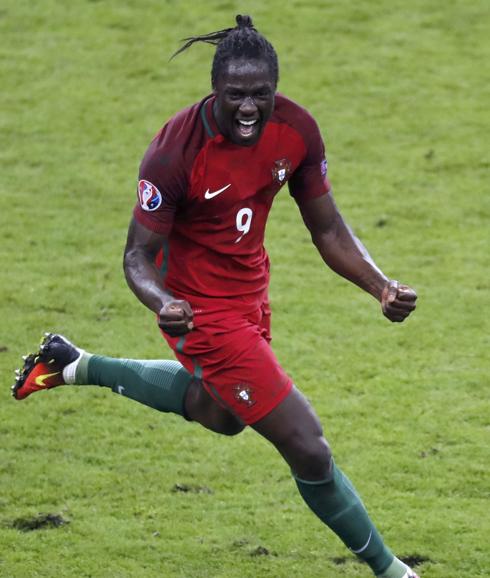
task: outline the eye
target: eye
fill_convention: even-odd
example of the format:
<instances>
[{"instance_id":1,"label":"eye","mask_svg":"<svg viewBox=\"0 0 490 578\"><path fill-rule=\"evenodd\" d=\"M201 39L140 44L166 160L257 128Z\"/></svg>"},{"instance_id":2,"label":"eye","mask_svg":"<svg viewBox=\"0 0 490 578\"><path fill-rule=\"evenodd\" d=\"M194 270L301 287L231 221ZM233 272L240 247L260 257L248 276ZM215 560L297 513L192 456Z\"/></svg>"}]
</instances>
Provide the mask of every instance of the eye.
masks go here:
<instances>
[{"instance_id":1,"label":"eye","mask_svg":"<svg viewBox=\"0 0 490 578\"><path fill-rule=\"evenodd\" d=\"M243 94L239 92L235 92L235 91L233 92L228 92L227 95L228 99L232 101L238 101L242 99L243 98Z\"/></svg>"}]
</instances>

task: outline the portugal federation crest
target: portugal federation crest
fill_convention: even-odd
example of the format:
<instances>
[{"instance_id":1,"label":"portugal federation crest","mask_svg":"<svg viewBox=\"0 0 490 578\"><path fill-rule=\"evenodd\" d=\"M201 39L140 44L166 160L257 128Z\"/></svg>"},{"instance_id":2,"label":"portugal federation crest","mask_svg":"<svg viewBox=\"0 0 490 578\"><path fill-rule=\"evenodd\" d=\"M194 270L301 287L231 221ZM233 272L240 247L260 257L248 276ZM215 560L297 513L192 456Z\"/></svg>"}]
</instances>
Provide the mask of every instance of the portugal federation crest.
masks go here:
<instances>
[{"instance_id":1,"label":"portugal federation crest","mask_svg":"<svg viewBox=\"0 0 490 578\"><path fill-rule=\"evenodd\" d=\"M272 169L272 174L274 181L282 185L289 176L291 169L291 162L285 158L275 161L274 165Z\"/></svg>"},{"instance_id":2,"label":"portugal federation crest","mask_svg":"<svg viewBox=\"0 0 490 578\"><path fill-rule=\"evenodd\" d=\"M250 387L244 384L239 384L234 387L234 396L236 400L248 406L249 407L253 406L257 401L252 397L253 391Z\"/></svg>"}]
</instances>

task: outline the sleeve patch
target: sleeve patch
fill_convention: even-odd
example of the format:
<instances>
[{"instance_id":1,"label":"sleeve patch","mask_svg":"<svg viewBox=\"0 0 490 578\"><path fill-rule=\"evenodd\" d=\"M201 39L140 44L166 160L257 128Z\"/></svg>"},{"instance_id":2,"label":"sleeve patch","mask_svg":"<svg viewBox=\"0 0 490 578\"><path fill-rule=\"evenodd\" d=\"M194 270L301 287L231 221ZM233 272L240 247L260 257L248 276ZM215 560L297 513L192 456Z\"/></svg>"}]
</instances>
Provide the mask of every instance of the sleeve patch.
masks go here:
<instances>
[{"instance_id":1,"label":"sleeve patch","mask_svg":"<svg viewBox=\"0 0 490 578\"><path fill-rule=\"evenodd\" d=\"M156 186L149 181L143 179L138 181L138 197L141 208L146 211L154 211L158 209L161 205L163 200L160 192Z\"/></svg>"},{"instance_id":2,"label":"sleeve patch","mask_svg":"<svg viewBox=\"0 0 490 578\"><path fill-rule=\"evenodd\" d=\"M324 178L327 174L328 166L327 160L325 158L321 163L321 174Z\"/></svg>"}]
</instances>

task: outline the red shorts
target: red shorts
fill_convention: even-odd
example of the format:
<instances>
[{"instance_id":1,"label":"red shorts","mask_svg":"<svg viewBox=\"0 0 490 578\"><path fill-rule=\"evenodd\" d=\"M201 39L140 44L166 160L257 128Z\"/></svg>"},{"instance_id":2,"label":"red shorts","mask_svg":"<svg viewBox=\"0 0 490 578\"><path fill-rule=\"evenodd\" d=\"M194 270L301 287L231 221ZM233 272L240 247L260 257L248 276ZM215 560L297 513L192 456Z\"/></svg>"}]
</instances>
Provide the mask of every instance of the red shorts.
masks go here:
<instances>
[{"instance_id":1,"label":"red shorts","mask_svg":"<svg viewBox=\"0 0 490 578\"><path fill-rule=\"evenodd\" d=\"M264 302L252 311L227 310L213 311L194 307L194 329L183 337L171 337L161 332L175 353L178 359L190 373L201 380L205 388L218 403L246 424L252 424L264 417L288 395L292 387L292 381L279 364L271 348L270 322L271 314L268 303Z\"/></svg>"}]
</instances>

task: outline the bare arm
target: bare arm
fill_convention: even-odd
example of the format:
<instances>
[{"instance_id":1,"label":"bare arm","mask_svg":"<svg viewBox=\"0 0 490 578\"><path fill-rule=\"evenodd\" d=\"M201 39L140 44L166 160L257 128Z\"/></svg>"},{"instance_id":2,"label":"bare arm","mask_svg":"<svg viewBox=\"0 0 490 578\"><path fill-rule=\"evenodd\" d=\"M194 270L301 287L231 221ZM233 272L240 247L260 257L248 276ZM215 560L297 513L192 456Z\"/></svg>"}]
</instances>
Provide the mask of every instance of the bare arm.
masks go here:
<instances>
[{"instance_id":1,"label":"bare arm","mask_svg":"<svg viewBox=\"0 0 490 578\"><path fill-rule=\"evenodd\" d=\"M158 253L166 241L167 237L153 232L140 224L133 218L130 224L124 256L124 271L128 285L142 303L157 314L160 327L170 335L183 335L193 328L193 313L188 301L176 300L163 289L161 274L154 262Z\"/></svg>"},{"instance_id":2,"label":"bare arm","mask_svg":"<svg viewBox=\"0 0 490 578\"><path fill-rule=\"evenodd\" d=\"M357 285L375 297L381 304L384 315L392 321L403 321L415 308L415 301L417 297L414 291L405 285L401 285L396 281L390 281L376 265L364 246L345 223L336 206L331 193L298 204L304 221L311 234L312 240L326 264L334 271Z\"/></svg>"}]
</instances>

